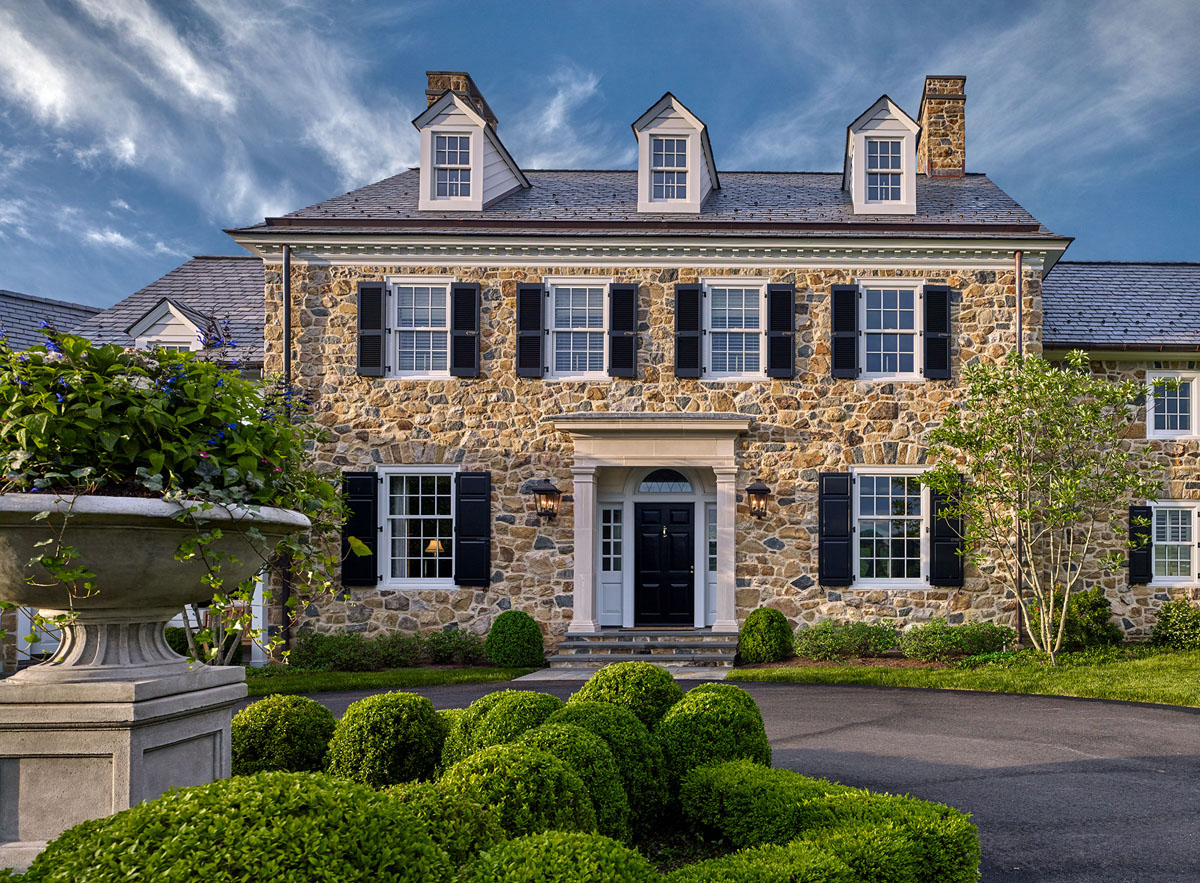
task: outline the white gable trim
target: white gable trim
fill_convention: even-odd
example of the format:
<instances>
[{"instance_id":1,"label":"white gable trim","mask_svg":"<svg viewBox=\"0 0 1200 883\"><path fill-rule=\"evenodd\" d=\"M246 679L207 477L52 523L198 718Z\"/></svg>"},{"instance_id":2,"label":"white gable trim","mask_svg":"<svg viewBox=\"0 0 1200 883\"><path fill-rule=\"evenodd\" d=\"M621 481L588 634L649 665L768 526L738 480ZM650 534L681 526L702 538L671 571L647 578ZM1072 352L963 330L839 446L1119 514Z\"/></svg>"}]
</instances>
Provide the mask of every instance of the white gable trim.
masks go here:
<instances>
[{"instance_id":1,"label":"white gable trim","mask_svg":"<svg viewBox=\"0 0 1200 883\"><path fill-rule=\"evenodd\" d=\"M129 336L134 338L136 347L145 348L159 344L176 345L186 345L193 350L199 350L201 346L199 338L201 331L179 308L168 299L164 299L146 313L127 329ZM151 334L154 328L164 323L171 327L168 332Z\"/></svg>"},{"instance_id":2,"label":"white gable trim","mask_svg":"<svg viewBox=\"0 0 1200 883\"><path fill-rule=\"evenodd\" d=\"M634 122L632 128L638 141L638 211L648 213L683 213L698 214L709 192L720 187L719 179L706 125L669 91ZM656 200L652 198L651 139L657 137L686 137L688 142L687 198L676 200ZM677 118L664 123L657 122L668 110Z\"/></svg>"}]
</instances>

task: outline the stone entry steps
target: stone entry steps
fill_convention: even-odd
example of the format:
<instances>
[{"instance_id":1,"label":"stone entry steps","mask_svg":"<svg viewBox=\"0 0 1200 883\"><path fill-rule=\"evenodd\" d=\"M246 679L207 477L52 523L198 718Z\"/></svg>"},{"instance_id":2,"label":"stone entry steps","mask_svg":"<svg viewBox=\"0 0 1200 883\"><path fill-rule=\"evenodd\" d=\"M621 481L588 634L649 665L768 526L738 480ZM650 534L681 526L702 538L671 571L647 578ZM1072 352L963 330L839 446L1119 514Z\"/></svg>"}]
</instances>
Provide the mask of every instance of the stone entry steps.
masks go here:
<instances>
[{"instance_id":1,"label":"stone entry steps","mask_svg":"<svg viewBox=\"0 0 1200 883\"><path fill-rule=\"evenodd\" d=\"M732 667L737 650L737 634L715 634L709 629L640 629L604 628L598 633L587 635L571 635L557 645L557 653L548 659L551 668L592 667L623 661L648 661L675 666L708 666L724 668Z\"/></svg>"}]
</instances>

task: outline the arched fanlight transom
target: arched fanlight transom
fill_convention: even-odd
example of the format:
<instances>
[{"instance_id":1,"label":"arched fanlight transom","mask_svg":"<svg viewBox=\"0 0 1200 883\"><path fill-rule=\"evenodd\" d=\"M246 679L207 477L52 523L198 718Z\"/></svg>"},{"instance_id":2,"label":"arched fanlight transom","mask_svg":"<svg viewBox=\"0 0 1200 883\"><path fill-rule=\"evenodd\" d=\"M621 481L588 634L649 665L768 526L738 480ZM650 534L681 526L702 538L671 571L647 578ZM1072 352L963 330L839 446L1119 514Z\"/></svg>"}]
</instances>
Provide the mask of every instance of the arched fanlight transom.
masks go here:
<instances>
[{"instance_id":1,"label":"arched fanlight transom","mask_svg":"<svg viewBox=\"0 0 1200 883\"><path fill-rule=\"evenodd\" d=\"M638 493L645 494L686 494L692 492L692 486L686 477L678 471L671 469L658 469L651 472L644 477L638 488Z\"/></svg>"}]
</instances>

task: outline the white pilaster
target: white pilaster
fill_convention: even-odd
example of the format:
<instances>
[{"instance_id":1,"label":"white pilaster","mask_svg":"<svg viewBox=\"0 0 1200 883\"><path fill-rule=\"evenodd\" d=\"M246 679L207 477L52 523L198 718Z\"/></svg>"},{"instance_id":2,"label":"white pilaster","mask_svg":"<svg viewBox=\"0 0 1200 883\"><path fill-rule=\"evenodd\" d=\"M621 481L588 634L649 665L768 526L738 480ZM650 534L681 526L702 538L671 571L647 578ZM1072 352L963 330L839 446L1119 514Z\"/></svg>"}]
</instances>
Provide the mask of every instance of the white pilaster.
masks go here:
<instances>
[{"instance_id":1,"label":"white pilaster","mask_svg":"<svg viewBox=\"0 0 1200 883\"><path fill-rule=\"evenodd\" d=\"M736 632L738 628L735 599L735 531L737 466L714 466L716 481L717 543L716 620L712 626L714 632Z\"/></svg>"},{"instance_id":2,"label":"white pilaster","mask_svg":"<svg viewBox=\"0 0 1200 883\"><path fill-rule=\"evenodd\" d=\"M573 618L567 630L567 634L588 634L597 632L595 596L595 548L594 523L596 510L595 497L595 466L572 468L573 481L574 553L574 577Z\"/></svg>"}]
</instances>

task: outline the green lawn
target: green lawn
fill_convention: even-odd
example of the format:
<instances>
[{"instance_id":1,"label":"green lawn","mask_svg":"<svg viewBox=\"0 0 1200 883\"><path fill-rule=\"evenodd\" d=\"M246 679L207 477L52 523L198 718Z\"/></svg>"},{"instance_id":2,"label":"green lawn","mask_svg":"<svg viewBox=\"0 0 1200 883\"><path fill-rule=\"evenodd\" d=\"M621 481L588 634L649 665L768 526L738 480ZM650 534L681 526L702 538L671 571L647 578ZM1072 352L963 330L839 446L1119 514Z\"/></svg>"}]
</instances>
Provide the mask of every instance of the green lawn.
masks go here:
<instances>
[{"instance_id":1,"label":"green lawn","mask_svg":"<svg viewBox=\"0 0 1200 883\"><path fill-rule=\"evenodd\" d=\"M258 674L255 669L247 669L248 696L260 696L272 694L305 694L330 691L420 687L453 684L482 683L507 681L532 672L530 668L473 667L456 669L448 668L406 668L375 672L316 672L275 667Z\"/></svg>"},{"instance_id":2,"label":"green lawn","mask_svg":"<svg viewBox=\"0 0 1200 883\"><path fill-rule=\"evenodd\" d=\"M790 667L732 670L726 680L741 681L845 684L972 690L994 692L1055 695L1155 703L1200 707L1200 651L1161 653L1144 659L1055 668L1039 666L983 667L971 670L957 669L910 669L869 666Z\"/></svg>"}]
</instances>

